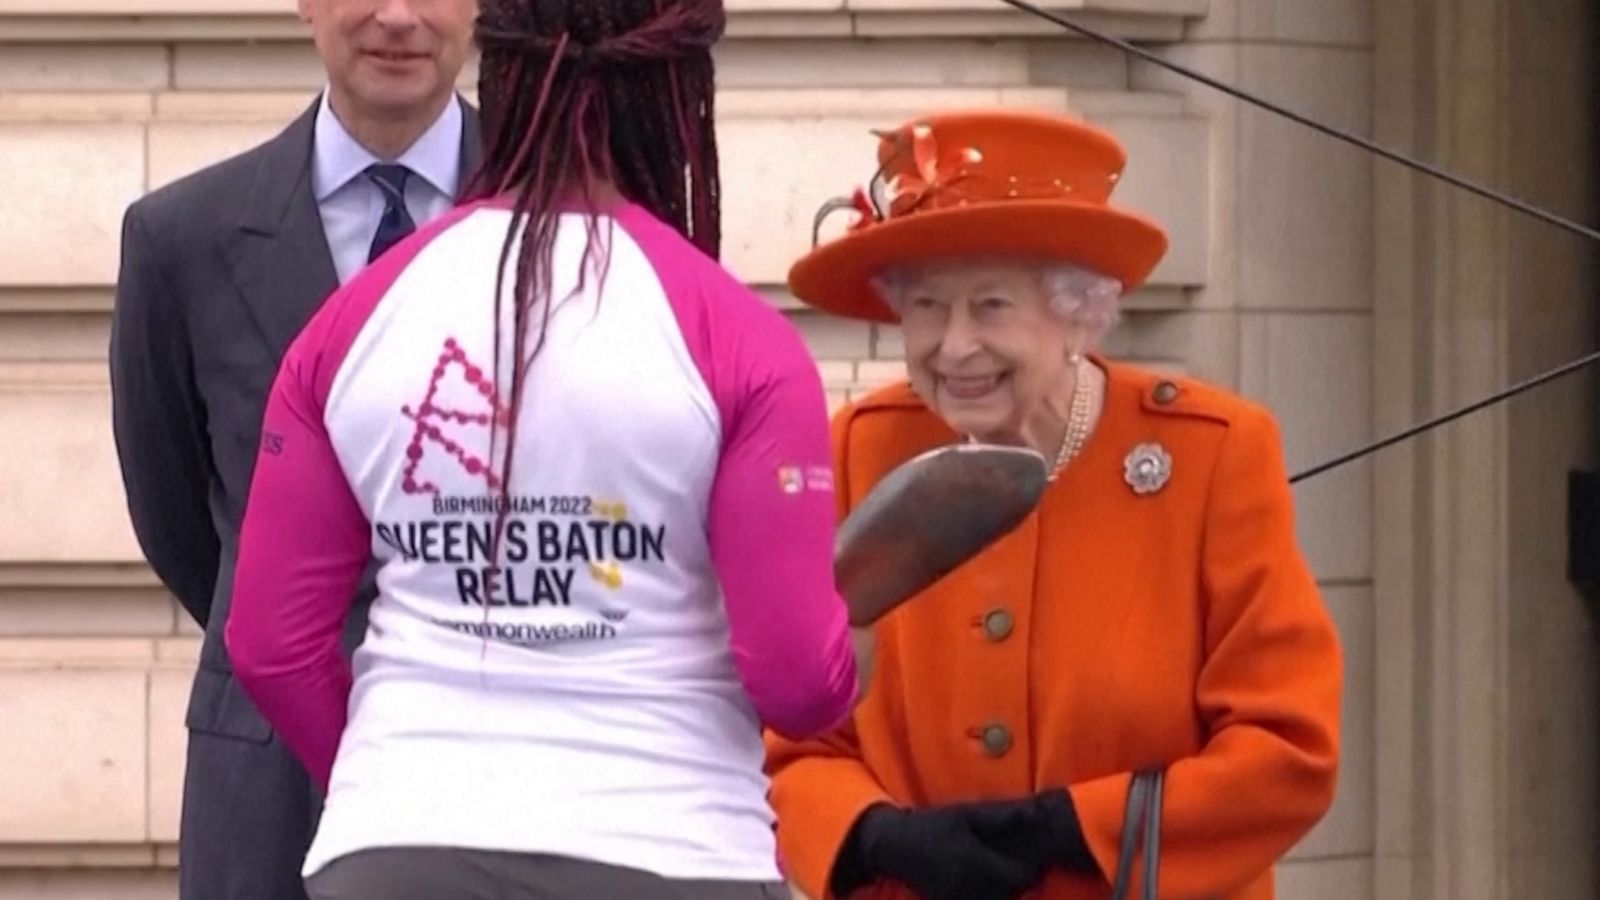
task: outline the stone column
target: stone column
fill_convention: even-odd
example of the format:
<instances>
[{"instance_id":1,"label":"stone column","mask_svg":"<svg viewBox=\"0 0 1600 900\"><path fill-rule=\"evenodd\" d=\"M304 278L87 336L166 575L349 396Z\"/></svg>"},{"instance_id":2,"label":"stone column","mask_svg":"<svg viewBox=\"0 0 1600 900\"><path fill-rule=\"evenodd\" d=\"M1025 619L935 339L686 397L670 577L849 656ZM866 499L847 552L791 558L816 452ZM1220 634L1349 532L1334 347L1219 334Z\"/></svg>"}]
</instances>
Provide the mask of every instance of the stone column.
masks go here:
<instances>
[{"instance_id":1,"label":"stone column","mask_svg":"<svg viewBox=\"0 0 1600 900\"><path fill-rule=\"evenodd\" d=\"M1592 895L1595 887L1595 649L1580 600L1565 583L1565 471L1589 457L1593 431L1593 378L1579 376L1461 421L1378 458L1375 530L1378 632L1378 897L1444 900ZM1596 341L1591 246L1468 194L1387 165L1377 170L1375 404L1382 432L1480 398L1508 382L1577 355ZM1376 7L1377 138L1455 171L1578 218L1592 220L1591 15L1581 0L1520 5L1502 0L1383 2Z\"/></svg>"}]
</instances>

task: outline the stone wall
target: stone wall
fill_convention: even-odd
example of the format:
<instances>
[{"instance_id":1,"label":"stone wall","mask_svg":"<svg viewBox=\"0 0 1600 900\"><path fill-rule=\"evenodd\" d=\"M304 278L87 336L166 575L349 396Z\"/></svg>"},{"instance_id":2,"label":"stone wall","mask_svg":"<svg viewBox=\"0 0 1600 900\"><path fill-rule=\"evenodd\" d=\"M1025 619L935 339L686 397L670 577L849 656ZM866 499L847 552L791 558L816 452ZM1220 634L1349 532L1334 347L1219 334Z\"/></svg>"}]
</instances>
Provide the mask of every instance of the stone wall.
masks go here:
<instances>
[{"instance_id":1,"label":"stone wall","mask_svg":"<svg viewBox=\"0 0 1600 900\"><path fill-rule=\"evenodd\" d=\"M307 105L322 76L288 0L0 0L0 509L0 898L172 897L186 702L196 633L143 566L125 517L109 429L105 350L121 212L140 193L270 136ZM1000 104L1071 111L1115 130L1131 153L1118 200L1167 224L1173 249L1110 341L1113 354L1213 379L1269 403L1280 415L1292 468L1304 467L1367 439L1372 415L1373 208L1371 163L1365 155L983 0L731 0L731 35L719 52L727 263L792 315L806 335L835 403L902 372L896 332L827 319L797 309L782 287L786 265L807 248L814 209L868 177L873 129L928 108ZM1371 14L1366 0L1083 0L1055 5L1177 60L1361 132L1371 127ZM1336 810L1280 870L1286 900L1371 897L1374 877L1374 687L1370 470L1356 465L1300 490L1302 536L1342 629L1349 667L1345 765Z\"/></svg>"},{"instance_id":2,"label":"stone wall","mask_svg":"<svg viewBox=\"0 0 1600 900\"><path fill-rule=\"evenodd\" d=\"M1600 824L1596 777L1600 748L1594 619L1566 579L1566 474L1571 467L1594 468L1597 378L1591 371L1565 378L1384 454L1377 464L1374 547L1377 594L1376 845L1380 896L1428 900L1594 896ZM1376 179L1374 232L1377 254L1374 402L1383 431L1465 404L1594 348L1596 336L1594 245L1538 220L1502 209L1483 199L1385 165ZM1374 119L1378 139L1580 222L1595 223L1595 6L1585 0L1385 0L1377 8Z\"/></svg>"}]
</instances>

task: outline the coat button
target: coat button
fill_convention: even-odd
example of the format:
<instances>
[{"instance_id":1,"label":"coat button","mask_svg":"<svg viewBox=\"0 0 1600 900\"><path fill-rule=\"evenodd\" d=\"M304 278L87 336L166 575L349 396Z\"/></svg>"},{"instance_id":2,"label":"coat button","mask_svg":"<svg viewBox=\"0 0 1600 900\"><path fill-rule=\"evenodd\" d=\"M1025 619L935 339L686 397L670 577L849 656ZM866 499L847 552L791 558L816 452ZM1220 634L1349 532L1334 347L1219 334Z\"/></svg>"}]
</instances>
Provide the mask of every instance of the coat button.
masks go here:
<instances>
[{"instance_id":1,"label":"coat button","mask_svg":"<svg viewBox=\"0 0 1600 900\"><path fill-rule=\"evenodd\" d=\"M1002 641L1012 633L1014 626L1014 619L1011 613L1003 608L999 608L991 611L984 616L983 627L986 637L990 640L996 642Z\"/></svg>"},{"instance_id":2,"label":"coat button","mask_svg":"<svg viewBox=\"0 0 1600 900\"><path fill-rule=\"evenodd\" d=\"M1000 757L1007 753L1012 745L1012 734L1006 726L997 723L985 726L981 731L980 738L985 753L992 757Z\"/></svg>"},{"instance_id":3,"label":"coat button","mask_svg":"<svg viewBox=\"0 0 1600 900\"><path fill-rule=\"evenodd\" d=\"M1169 405L1177 399L1179 392L1178 386L1174 382L1165 380L1158 383L1154 389L1153 396L1156 403L1160 405Z\"/></svg>"}]
</instances>

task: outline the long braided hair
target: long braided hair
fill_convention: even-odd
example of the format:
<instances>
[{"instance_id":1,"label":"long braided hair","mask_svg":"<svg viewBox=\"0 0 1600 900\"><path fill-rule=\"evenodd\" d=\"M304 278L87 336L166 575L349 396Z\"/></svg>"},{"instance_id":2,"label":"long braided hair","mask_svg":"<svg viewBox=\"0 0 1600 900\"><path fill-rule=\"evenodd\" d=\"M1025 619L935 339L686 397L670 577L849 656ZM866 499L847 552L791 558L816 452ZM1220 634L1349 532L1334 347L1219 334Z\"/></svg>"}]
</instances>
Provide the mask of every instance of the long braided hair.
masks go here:
<instances>
[{"instance_id":1,"label":"long braided hair","mask_svg":"<svg viewBox=\"0 0 1600 900\"><path fill-rule=\"evenodd\" d=\"M503 471L498 481L502 501L494 538L496 558L504 527L516 429L527 370L543 342L552 306L552 257L562 206L575 202L588 213L588 239L575 289L582 291L598 241L595 212L608 185L674 228L707 255L718 259L720 247L718 156L714 128L714 69L710 51L725 29L725 13L720 0L481 0L476 34L481 52L479 94L485 137L484 158L466 192L467 201L496 196L515 197L496 282L494 372L500 372L503 284L513 247L517 248L511 350L514 362L508 403ZM536 306L542 308L542 321L531 353L526 346L529 320Z\"/></svg>"}]
</instances>

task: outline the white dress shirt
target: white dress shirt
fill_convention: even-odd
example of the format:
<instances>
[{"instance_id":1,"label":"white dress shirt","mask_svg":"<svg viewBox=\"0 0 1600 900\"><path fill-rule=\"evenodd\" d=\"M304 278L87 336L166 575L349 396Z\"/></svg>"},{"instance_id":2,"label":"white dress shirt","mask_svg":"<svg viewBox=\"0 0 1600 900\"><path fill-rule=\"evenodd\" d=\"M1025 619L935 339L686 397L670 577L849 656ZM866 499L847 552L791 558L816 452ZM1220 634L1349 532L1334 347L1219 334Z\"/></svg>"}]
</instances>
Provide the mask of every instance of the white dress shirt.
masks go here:
<instances>
[{"instance_id":1,"label":"white dress shirt","mask_svg":"<svg viewBox=\"0 0 1600 900\"><path fill-rule=\"evenodd\" d=\"M389 161L380 159L353 138L331 109L327 93L324 89L315 124L313 179L312 187L340 283L344 283L367 264L370 249L385 207L383 193L364 173L369 166ZM412 170L406 189L406 206L418 228L453 207L461 179L461 148L463 117L460 102L453 97L436 121L395 162Z\"/></svg>"}]
</instances>

